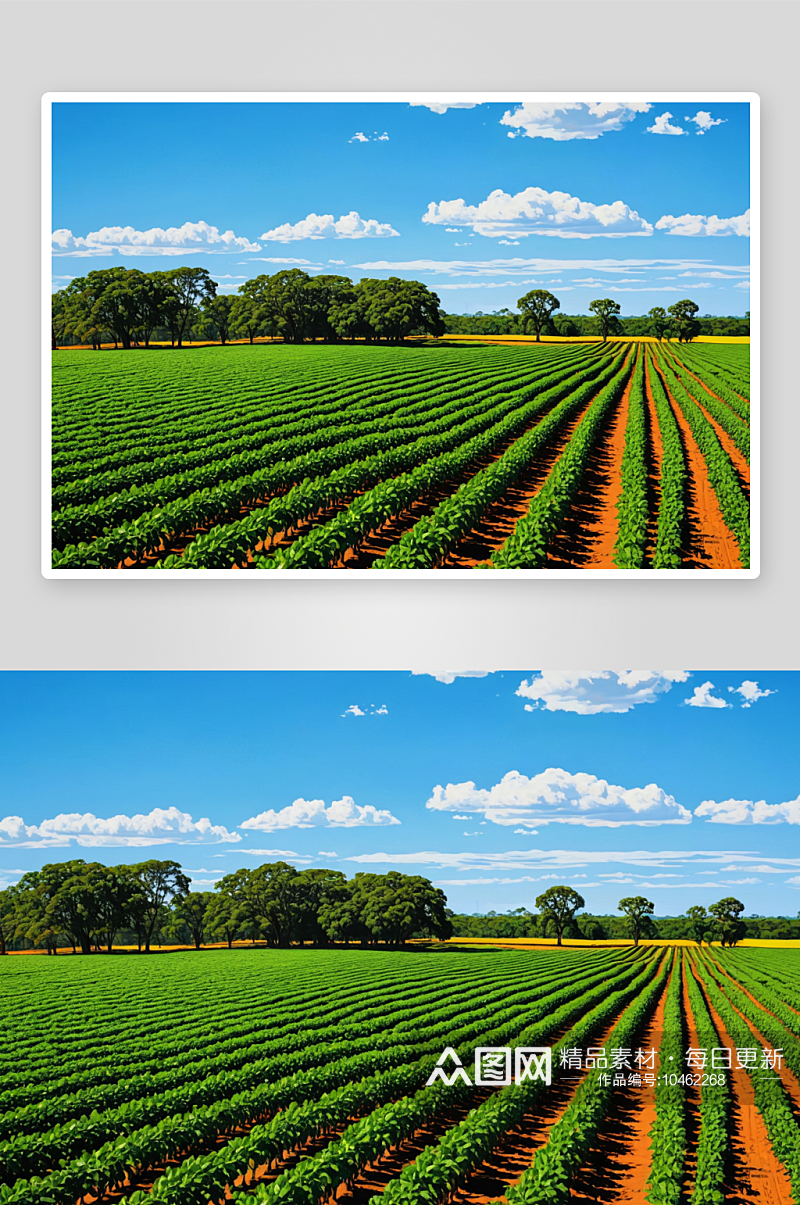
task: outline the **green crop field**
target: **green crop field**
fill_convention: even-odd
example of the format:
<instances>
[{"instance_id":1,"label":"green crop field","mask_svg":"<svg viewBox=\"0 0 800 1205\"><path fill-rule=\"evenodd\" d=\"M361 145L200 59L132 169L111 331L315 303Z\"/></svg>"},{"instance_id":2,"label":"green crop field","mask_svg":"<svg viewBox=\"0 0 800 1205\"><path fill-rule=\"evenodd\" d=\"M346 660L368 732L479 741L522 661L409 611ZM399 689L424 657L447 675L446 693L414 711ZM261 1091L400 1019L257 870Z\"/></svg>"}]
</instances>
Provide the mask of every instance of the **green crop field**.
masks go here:
<instances>
[{"instance_id":1,"label":"green crop field","mask_svg":"<svg viewBox=\"0 0 800 1205\"><path fill-rule=\"evenodd\" d=\"M496 345L265 345L117 352L61 349L53 355L53 566L58 569L416 569L745 568L750 564L749 488L750 464L749 346L729 345L620 342Z\"/></svg>"},{"instance_id":2,"label":"green crop field","mask_svg":"<svg viewBox=\"0 0 800 1205\"><path fill-rule=\"evenodd\" d=\"M391 1205L486 1199L487 1180L494 1196L519 1205L567 1200L572 1189L602 1169L608 1180L604 1201L615 1200L613 1134L624 1119L631 1151L641 1152L637 1189L649 1202L719 1202L738 1184L739 1199L776 1199L745 1192L748 1176L758 1188L758 1168L771 1169L783 1201L800 1200L800 1134L797 1117L800 1052L800 962L796 950L687 950L613 947L538 951L408 952L223 950L138 957L6 957L0 967L4 1040L0 1096L0 1202L72 1205L81 1199L198 1205L229 1199L319 1205L330 1199ZM495 1088L428 1078L448 1045L472 1072L475 1047L553 1046L553 1083L532 1079ZM577 1072L561 1063L589 1047L607 1059ZM744 1069L710 1073L714 1049L729 1049ZM629 1054L621 1085L602 1071L619 1051ZM707 1051L707 1072L686 1074L689 1049ZM636 1083L637 1050L653 1070L650 1086ZM764 1049L781 1052L777 1070L762 1067ZM762 1145L749 1150L741 1144L741 1126ZM597 1149L608 1139L607 1166L599 1167Z\"/></svg>"},{"instance_id":3,"label":"green crop field","mask_svg":"<svg viewBox=\"0 0 800 1205\"><path fill-rule=\"evenodd\" d=\"M145 956L9 956L2 959L0 1009L4 1037L0 1083L0 1201L5 1205L74 1205L75 1201L132 1201L137 1205L203 1205L224 1200L320 1205L332 1198L352 1204L418 1205L494 1199L520 1205L560 1202L602 1180L601 1201L695 1202L800 1200L800 956L796 950L599 947L508 951L213 950ZM552 1084L531 1076L501 1087L471 1082L476 1047L552 1047ZM457 1053L468 1073L429 1079L447 1046Z\"/></svg>"}]
</instances>

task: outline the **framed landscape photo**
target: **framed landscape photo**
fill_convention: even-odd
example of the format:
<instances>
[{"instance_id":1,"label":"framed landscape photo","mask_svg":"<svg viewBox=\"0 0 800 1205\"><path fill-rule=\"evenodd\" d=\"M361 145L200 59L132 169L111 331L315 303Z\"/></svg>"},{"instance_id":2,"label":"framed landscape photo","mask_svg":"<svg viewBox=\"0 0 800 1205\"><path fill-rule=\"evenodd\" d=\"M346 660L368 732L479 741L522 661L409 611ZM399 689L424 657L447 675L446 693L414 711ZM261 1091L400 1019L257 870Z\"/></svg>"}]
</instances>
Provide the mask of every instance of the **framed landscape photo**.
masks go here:
<instances>
[{"instance_id":1,"label":"framed landscape photo","mask_svg":"<svg viewBox=\"0 0 800 1205\"><path fill-rule=\"evenodd\" d=\"M751 93L511 93L55 93L43 99L43 572L46 577L216 577L261 580L272 571L302 577L752 578L759 574L759 346L758 97Z\"/></svg>"}]
</instances>

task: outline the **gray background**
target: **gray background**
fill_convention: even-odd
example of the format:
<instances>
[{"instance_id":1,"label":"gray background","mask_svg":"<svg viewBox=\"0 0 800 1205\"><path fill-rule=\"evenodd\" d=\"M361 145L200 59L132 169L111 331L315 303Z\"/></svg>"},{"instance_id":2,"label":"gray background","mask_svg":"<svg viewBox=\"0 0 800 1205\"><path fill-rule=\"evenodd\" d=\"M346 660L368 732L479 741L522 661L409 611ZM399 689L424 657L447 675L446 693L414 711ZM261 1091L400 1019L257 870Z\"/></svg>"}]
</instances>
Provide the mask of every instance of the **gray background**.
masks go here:
<instances>
[{"instance_id":1,"label":"gray background","mask_svg":"<svg viewBox=\"0 0 800 1205\"><path fill-rule=\"evenodd\" d=\"M472 2L468 0L221 2L0 2L5 55L2 76L2 207L4 239L2 390L4 445L0 478L4 531L0 668L461 668L533 665L684 664L721 668L787 668L800 666L797 614L800 336L798 325L798 176L797 3L778 0L751 2ZM46 581L39 573L39 101L45 91L134 90L611 90L616 89L755 91L762 97L763 301L763 533L761 577L753 581L486 581L412 581L280 580L268 574L263 581Z\"/></svg>"}]
</instances>

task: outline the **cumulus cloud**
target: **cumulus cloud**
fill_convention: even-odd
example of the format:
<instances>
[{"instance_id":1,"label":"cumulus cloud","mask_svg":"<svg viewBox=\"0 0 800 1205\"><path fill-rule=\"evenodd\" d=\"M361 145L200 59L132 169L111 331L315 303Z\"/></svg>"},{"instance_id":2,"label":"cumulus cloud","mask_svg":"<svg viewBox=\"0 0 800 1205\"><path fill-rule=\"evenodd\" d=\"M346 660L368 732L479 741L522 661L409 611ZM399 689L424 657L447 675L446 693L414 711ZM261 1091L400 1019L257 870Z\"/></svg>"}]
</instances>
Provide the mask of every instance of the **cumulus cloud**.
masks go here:
<instances>
[{"instance_id":1,"label":"cumulus cloud","mask_svg":"<svg viewBox=\"0 0 800 1205\"><path fill-rule=\"evenodd\" d=\"M744 237L750 237L750 212L748 208L742 215L726 218L720 218L716 215L709 216L685 214L681 216L664 215L655 223L655 228L671 235L698 236L719 236L736 235Z\"/></svg>"},{"instance_id":2,"label":"cumulus cloud","mask_svg":"<svg viewBox=\"0 0 800 1205\"><path fill-rule=\"evenodd\" d=\"M70 229L55 230L52 235L52 255L57 256L108 256L115 251L124 256L150 255L171 256L203 252L209 254L233 252L253 252L261 249L259 244L250 242L247 238L236 236L231 229L221 233L217 227L202 221L196 223L186 222L181 226L164 229L156 227L141 232L130 226L115 226L105 227L84 236L74 236Z\"/></svg>"},{"instance_id":3,"label":"cumulus cloud","mask_svg":"<svg viewBox=\"0 0 800 1205\"><path fill-rule=\"evenodd\" d=\"M779 823L800 824L800 797L787 802L771 805L762 800L756 801L730 799L719 802L708 800L702 802L695 810L695 815L702 816L712 823L737 824L774 824Z\"/></svg>"},{"instance_id":4,"label":"cumulus cloud","mask_svg":"<svg viewBox=\"0 0 800 1205\"><path fill-rule=\"evenodd\" d=\"M514 110L506 111L499 124L511 127L508 137L526 136L533 138L546 138L559 141L578 139L596 139L609 132L619 131L639 114L648 112L651 107L651 103L631 103L609 102L588 103L579 102L523 103Z\"/></svg>"},{"instance_id":5,"label":"cumulus cloud","mask_svg":"<svg viewBox=\"0 0 800 1205\"><path fill-rule=\"evenodd\" d=\"M694 123L697 127L696 134L703 134L709 129L713 127L724 123L728 119L712 119L710 112L699 110L694 117L686 116L683 120Z\"/></svg>"},{"instance_id":6,"label":"cumulus cloud","mask_svg":"<svg viewBox=\"0 0 800 1205\"><path fill-rule=\"evenodd\" d=\"M701 685L695 687L692 695L683 702L691 707L706 708L725 708L730 706L724 699L714 696L712 692L715 688L713 682L707 681Z\"/></svg>"},{"instance_id":7,"label":"cumulus cloud","mask_svg":"<svg viewBox=\"0 0 800 1205\"><path fill-rule=\"evenodd\" d=\"M368 707L362 708L357 704L351 704L342 715L343 718L349 715L356 716L379 715L388 715L388 709L385 704L378 706L371 704Z\"/></svg>"},{"instance_id":8,"label":"cumulus cloud","mask_svg":"<svg viewBox=\"0 0 800 1205\"><path fill-rule=\"evenodd\" d=\"M670 120L673 115L667 111L655 118L654 125L647 127L647 131L653 134L677 136L686 134L686 131L681 127L671 124Z\"/></svg>"},{"instance_id":9,"label":"cumulus cloud","mask_svg":"<svg viewBox=\"0 0 800 1205\"><path fill-rule=\"evenodd\" d=\"M539 187L529 187L513 195L496 188L479 205L467 205L463 198L430 203L421 221L428 224L471 226L475 233L488 237L526 237L532 234L572 238L643 236L652 234L653 227L622 201L598 205L559 191L549 192Z\"/></svg>"},{"instance_id":10,"label":"cumulus cloud","mask_svg":"<svg viewBox=\"0 0 800 1205\"><path fill-rule=\"evenodd\" d=\"M286 223L267 231L259 237L266 241L289 242L306 239L343 238L357 239L368 238L399 237L399 233L389 224L381 223L374 219L362 219L355 210L335 221L333 215L318 215L312 212L304 219L294 224Z\"/></svg>"},{"instance_id":11,"label":"cumulus cloud","mask_svg":"<svg viewBox=\"0 0 800 1205\"><path fill-rule=\"evenodd\" d=\"M351 142L356 141L364 143L369 141L369 137L364 135L363 132L356 132L351 139L348 140Z\"/></svg>"},{"instance_id":12,"label":"cumulus cloud","mask_svg":"<svg viewBox=\"0 0 800 1205\"><path fill-rule=\"evenodd\" d=\"M525 705L527 710L567 711L585 715L604 713L626 713L638 704L655 702L660 695L669 691L674 683L687 681L689 674L686 670L665 671L647 670L600 671L543 671L530 681L524 679L515 693L519 696L534 701Z\"/></svg>"},{"instance_id":13,"label":"cumulus cloud","mask_svg":"<svg viewBox=\"0 0 800 1205\"><path fill-rule=\"evenodd\" d=\"M376 130L372 136L366 135L362 132L357 132L347 141L354 142L365 143L372 140L379 141L389 141L389 135L385 132L379 135Z\"/></svg>"},{"instance_id":14,"label":"cumulus cloud","mask_svg":"<svg viewBox=\"0 0 800 1205\"><path fill-rule=\"evenodd\" d=\"M212 825L208 818L202 818L195 822L189 814L173 806L166 809L155 808L147 814L126 815L120 814L107 818L99 818L92 813L63 813L34 825L27 825L19 816L8 816L0 821L0 846L16 846L27 848L68 846L73 843L82 846L133 847L167 843L184 844L197 844L241 841L242 837L220 825Z\"/></svg>"},{"instance_id":15,"label":"cumulus cloud","mask_svg":"<svg viewBox=\"0 0 800 1205\"><path fill-rule=\"evenodd\" d=\"M450 109L469 109L477 106L477 102L418 102L410 102L410 107L425 107L437 114L443 114Z\"/></svg>"},{"instance_id":16,"label":"cumulus cloud","mask_svg":"<svg viewBox=\"0 0 800 1205\"><path fill-rule=\"evenodd\" d=\"M388 810L380 810L371 805L357 806L351 796L345 796L327 806L322 800L307 800L299 798L289 805L277 811L272 809L263 812L242 822L239 827L245 830L273 831L290 828L379 826L401 824Z\"/></svg>"},{"instance_id":17,"label":"cumulus cloud","mask_svg":"<svg viewBox=\"0 0 800 1205\"><path fill-rule=\"evenodd\" d=\"M473 781L435 787L426 807L431 810L482 813L489 822L505 826L524 825L528 827L556 823L596 827L644 826L691 823L691 813L655 784L631 788L614 785L591 774L583 773L574 774L559 768L550 768L531 778L512 770L489 789L479 789Z\"/></svg>"},{"instance_id":18,"label":"cumulus cloud","mask_svg":"<svg viewBox=\"0 0 800 1205\"><path fill-rule=\"evenodd\" d=\"M484 670L450 671L426 671L416 670L411 672L415 676L432 676L438 681L445 684L451 684L458 678L482 678L496 671Z\"/></svg>"},{"instance_id":19,"label":"cumulus cloud","mask_svg":"<svg viewBox=\"0 0 800 1205\"><path fill-rule=\"evenodd\" d=\"M760 699L778 692L770 689L761 690L757 682L749 680L744 680L739 687L728 687L729 693L738 693L742 698L742 707L749 708Z\"/></svg>"}]
</instances>

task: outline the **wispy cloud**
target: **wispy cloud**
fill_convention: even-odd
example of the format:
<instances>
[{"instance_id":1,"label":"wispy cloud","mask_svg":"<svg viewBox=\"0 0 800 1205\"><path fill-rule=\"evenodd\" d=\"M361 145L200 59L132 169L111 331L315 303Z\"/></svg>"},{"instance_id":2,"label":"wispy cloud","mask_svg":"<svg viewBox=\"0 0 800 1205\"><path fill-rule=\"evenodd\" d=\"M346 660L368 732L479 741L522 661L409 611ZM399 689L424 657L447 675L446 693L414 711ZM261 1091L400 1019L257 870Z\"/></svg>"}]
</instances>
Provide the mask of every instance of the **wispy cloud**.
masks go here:
<instances>
[{"instance_id":1,"label":"wispy cloud","mask_svg":"<svg viewBox=\"0 0 800 1205\"><path fill-rule=\"evenodd\" d=\"M379 706L371 704L363 708L357 704L351 704L342 715L343 718L348 716L361 717L367 716L388 715L388 709L384 703Z\"/></svg>"},{"instance_id":2,"label":"wispy cloud","mask_svg":"<svg viewBox=\"0 0 800 1205\"><path fill-rule=\"evenodd\" d=\"M430 101L426 102L416 101L410 103L410 107L425 107L437 114L443 114L450 109L469 109L477 107L477 102L450 102Z\"/></svg>"},{"instance_id":3,"label":"wispy cloud","mask_svg":"<svg viewBox=\"0 0 800 1205\"><path fill-rule=\"evenodd\" d=\"M590 139L595 140L607 133L619 131L639 114L648 112L652 105L646 102L634 103L608 102L587 103L579 102L523 103L514 110L506 111L499 124L510 127L509 137L523 136L561 141Z\"/></svg>"},{"instance_id":4,"label":"wispy cloud","mask_svg":"<svg viewBox=\"0 0 800 1205\"><path fill-rule=\"evenodd\" d=\"M529 681L523 680L516 692L517 696L530 700L525 706L527 710L565 711L583 715L607 713L627 713L637 705L654 702L677 682L685 682L690 675L686 670L635 670L577 671L543 671Z\"/></svg>"},{"instance_id":5,"label":"wispy cloud","mask_svg":"<svg viewBox=\"0 0 800 1205\"><path fill-rule=\"evenodd\" d=\"M475 277L528 277L534 275L578 271L603 272L622 278L648 271L679 271L683 269L701 270L715 268L734 274L749 276L749 265L719 265L709 260L692 258L616 259L608 258L567 260L555 258L533 257L529 258L511 257L474 260L455 259L449 260L418 259L402 261L385 260L357 263L353 267L368 271L421 272L452 277L470 276Z\"/></svg>"},{"instance_id":6,"label":"wispy cloud","mask_svg":"<svg viewBox=\"0 0 800 1205\"><path fill-rule=\"evenodd\" d=\"M439 683L451 684L458 678L483 678L496 671L488 670L443 671L427 671L415 670L411 672L415 676L433 676Z\"/></svg>"}]
</instances>

